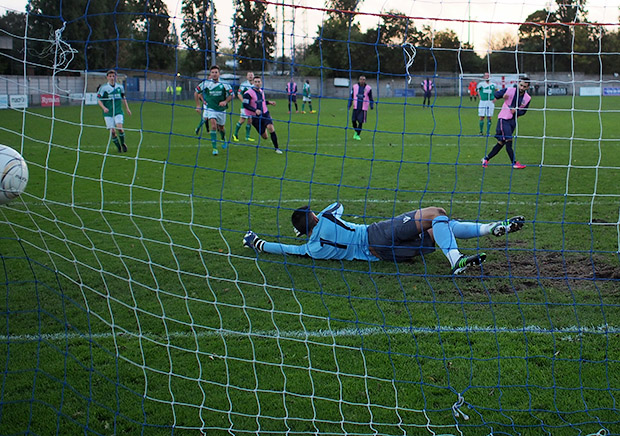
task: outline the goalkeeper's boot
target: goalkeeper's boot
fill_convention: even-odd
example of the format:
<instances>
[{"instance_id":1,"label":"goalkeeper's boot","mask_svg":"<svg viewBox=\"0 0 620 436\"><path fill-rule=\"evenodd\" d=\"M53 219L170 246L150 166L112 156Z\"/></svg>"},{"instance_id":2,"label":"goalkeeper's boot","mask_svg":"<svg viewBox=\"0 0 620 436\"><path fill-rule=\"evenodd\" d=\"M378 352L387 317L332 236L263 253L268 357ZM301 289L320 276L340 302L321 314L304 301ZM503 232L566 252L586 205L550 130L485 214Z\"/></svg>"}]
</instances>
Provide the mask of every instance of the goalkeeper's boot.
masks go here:
<instances>
[{"instance_id":1,"label":"goalkeeper's boot","mask_svg":"<svg viewBox=\"0 0 620 436\"><path fill-rule=\"evenodd\" d=\"M453 267L451 271L451 275L458 275L464 272L469 266L474 265L480 265L485 261L486 257L486 253L482 253L468 256L464 255L461 256Z\"/></svg>"},{"instance_id":2,"label":"goalkeeper's boot","mask_svg":"<svg viewBox=\"0 0 620 436\"><path fill-rule=\"evenodd\" d=\"M521 230L524 224L525 220L524 216L515 216L503 221L496 223L491 229L491 233L495 236L499 237L504 235L507 233L512 233Z\"/></svg>"}]
</instances>

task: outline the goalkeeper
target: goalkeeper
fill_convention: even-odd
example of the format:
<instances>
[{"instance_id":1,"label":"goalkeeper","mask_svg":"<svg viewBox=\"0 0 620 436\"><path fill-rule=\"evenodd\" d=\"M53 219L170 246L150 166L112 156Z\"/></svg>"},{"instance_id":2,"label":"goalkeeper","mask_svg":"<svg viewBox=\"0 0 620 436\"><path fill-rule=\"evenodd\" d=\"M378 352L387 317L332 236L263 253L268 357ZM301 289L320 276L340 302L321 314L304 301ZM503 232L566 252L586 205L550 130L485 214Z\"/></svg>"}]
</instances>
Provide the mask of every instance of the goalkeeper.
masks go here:
<instances>
[{"instance_id":1,"label":"goalkeeper","mask_svg":"<svg viewBox=\"0 0 620 436\"><path fill-rule=\"evenodd\" d=\"M293 245L269 242L259 239L255 233L250 231L244 236L243 245L254 249L259 252L308 256L314 259L354 260L403 262L434 251L436 244L451 263L451 274L460 274L472 265L479 265L485 260L486 254L463 255L459 250L455 239L468 239L489 235L500 236L520 230L524 223L524 217L518 216L503 221L484 224L449 220L444 209L437 207L431 207L410 211L390 219L367 225L348 222L342 219L343 207L340 203L332 203L317 215L307 206L295 210L292 215L292 223L297 236L307 235L308 239L304 245Z\"/></svg>"}]
</instances>

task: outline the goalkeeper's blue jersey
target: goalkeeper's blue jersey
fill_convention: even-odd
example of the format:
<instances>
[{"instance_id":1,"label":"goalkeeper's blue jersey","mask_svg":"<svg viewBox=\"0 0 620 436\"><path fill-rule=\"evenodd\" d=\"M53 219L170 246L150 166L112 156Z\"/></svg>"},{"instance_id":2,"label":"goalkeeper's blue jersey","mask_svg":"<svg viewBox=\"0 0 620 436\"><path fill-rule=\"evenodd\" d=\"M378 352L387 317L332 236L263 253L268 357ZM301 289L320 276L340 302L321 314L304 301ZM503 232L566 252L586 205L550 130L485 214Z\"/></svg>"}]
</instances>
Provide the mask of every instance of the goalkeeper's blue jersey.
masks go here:
<instances>
[{"instance_id":1,"label":"goalkeeper's blue jersey","mask_svg":"<svg viewBox=\"0 0 620 436\"><path fill-rule=\"evenodd\" d=\"M368 226L348 222L341 219L344 207L337 202L330 205L318 214L319 220L306 244L300 245L294 245L266 242L262 248L264 252L275 254L287 254L309 256L315 259L358 260L365 260L376 261L380 259L370 253L368 245Z\"/></svg>"}]
</instances>

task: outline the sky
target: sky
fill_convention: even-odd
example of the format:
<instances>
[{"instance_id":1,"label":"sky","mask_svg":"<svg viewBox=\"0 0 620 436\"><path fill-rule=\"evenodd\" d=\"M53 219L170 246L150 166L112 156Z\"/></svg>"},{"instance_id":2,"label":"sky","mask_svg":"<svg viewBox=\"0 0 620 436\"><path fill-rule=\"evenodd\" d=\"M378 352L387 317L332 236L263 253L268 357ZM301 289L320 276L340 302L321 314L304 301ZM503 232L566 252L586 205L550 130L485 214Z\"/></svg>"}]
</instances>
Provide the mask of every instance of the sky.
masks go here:
<instances>
[{"instance_id":1,"label":"sky","mask_svg":"<svg viewBox=\"0 0 620 436\"><path fill-rule=\"evenodd\" d=\"M369 14L357 16L363 30L376 26L380 18L370 14L387 13L393 9L414 18L414 24L418 29L427 24L436 30L453 30L462 42L471 42L479 54L486 52L490 41L507 34L516 35L517 23L523 22L529 14L550 5L555 6L555 1L532 0L363 0L358 11ZM270 5L267 10L277 20L277 29L281 32L283 20L286 38L277 40L279 54L283 43L286 51L293 44L298 45L305 39L309 43L316 34L316 30L325 16L325 12L302 8L284 8L285 12L283 17L282 8ZM618 23L620 0L589 0L586 2L589 21L603 23ZM217 35L223 46L229 46L230 27L234 10L231 0L214 0L215 7L220 24L217 28ZM28 0L0 0L0 14L7 10L24 11ZM177 29L181 23L181 12L182 0L164 0L172 17L176 17ZM320 0L271 0L289 5L323 7L324 2Z\"/></svg>"}]
</instances>

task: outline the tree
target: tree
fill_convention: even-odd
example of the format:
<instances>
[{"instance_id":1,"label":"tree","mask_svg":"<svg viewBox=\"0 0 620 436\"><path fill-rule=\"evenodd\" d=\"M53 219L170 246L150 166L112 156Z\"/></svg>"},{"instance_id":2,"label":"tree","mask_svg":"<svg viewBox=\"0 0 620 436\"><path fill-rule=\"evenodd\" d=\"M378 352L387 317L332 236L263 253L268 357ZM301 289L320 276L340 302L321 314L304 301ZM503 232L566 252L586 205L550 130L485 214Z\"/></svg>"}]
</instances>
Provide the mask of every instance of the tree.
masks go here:
<instances>
[{"instance_id":1,"label":"tree","mask_svg":"<svg viewBox=\"0 0 620 436\"><path fill-rule=\"evenodd\" d=\"M265 61L272 59L275 49L275 30L273 24L273 18L267 13L265 4L254 2L250 2L243 0L234 0L235 13L231 30L231 42L236 51L237 56L241 65L246 69L251 70L266 70Z\"/></svg>"},{"instance_id":2,"label":"tree","mask_svg":"<svg viewBox=\"0 0 620 436\"><path fill-rule=\"evenodd\" d=\"M395 11L390 11L383 17L381 25L377 28L378 35L373 38L365 38L367 41L376 40L381 72L401 75L406 73L405 66L408 59L404 52L403 45L408 43L414 46L418 45L423 39L422 33L416 29L411 20L403 14ZM410 74L416 67L416 63L410 68ZM416 56L415 62L420 62Z\"/></svg>"},{"instance_id":3,"label":"tree","mask_svg":"<svg viewBox=\"0 0 620 436\"><path fill-rule=\"evenodd\" d=\"M331 76L349 74L343 72L361 68L356 59L364 55L359 45L362 39L359 23L354 22L355 13L348 11L354 11L361 0L329 0L326 5L332 8L328 13L328 18L318 29L318 37L305 53L312 59L320 59L320 64L322 71ZM353 66L357 63L357 68Z\"/></svg>"},{"instance_id":4,"label":"tree","mask_svg":"<svg viewBox=\"0 0 620 436\"><path fill-rule=\"evenodd\" d=\"M181 28L182 28L181 39L188 49L188 53L184 61L183 69L187 70L190 75L198 71L209 69L213 53L211 49L212 41L215 47L215 51L217 51L219 44L215 30L217 22L215 8L212 0L207 1L203 0L183 0L182 11L184 18ZM211 22L211 14L213 11L213 22ZM212 30L214 35L212 40Z\"/></svg>"},{"instance_id":5,"label":"tree","mask_svg":"<svg viewBox=\"0 0 620 436\"><path fill-rule=\"evenodd\" d=\"M0 36L12 38L12 49L3 51L6 61L0 64L0 74L9 75L23 74L24 70L24 45L23 38L25 35L26 14L8 11L6 14L0 17Z\"/></svg>"},{"instance_id":6,"label":"tree","mask_svg":"<svg viewBox=\"0 0 620 436\"><path fill-rule=\"evenodd\" d=\"M177 35L171 36L170 31L170 20L167 7L163 0L149 0L145 2L141 0L133 0L131 8L135 13L135 18L133 22L133 39L131 43L131 67L136 69L159 70L165 70L171 65L174 58L174 39Z\"/></svg>"},{"instance_id":7,"label":"tree","mask_svg":"<svg viewBox=\"0 0 620 436\"><path fill-rule=\"evenodd\" d=\"M32 38L29 43L28 59L36 68L38 73L51 73L58 55L55 44L55 31L62 29L61 39L76 51L69 67L73 70L100 70L118 66L123 67L131 56L128 46L132 36L131 14L128 14L128 2L124 0L73 0L69 2L60 2L56 0L31 0L29 5L30 13L28 34Z\"/></svg>"}]
</instances>

